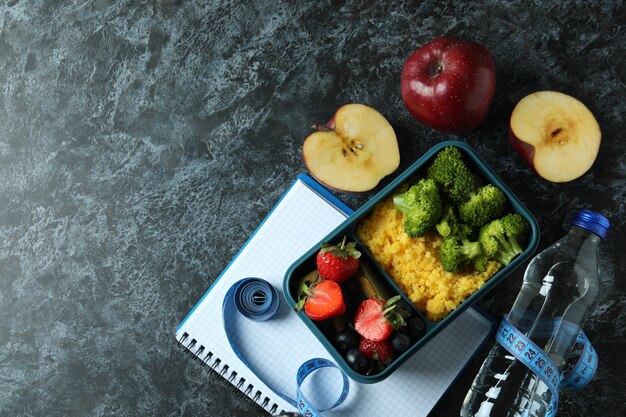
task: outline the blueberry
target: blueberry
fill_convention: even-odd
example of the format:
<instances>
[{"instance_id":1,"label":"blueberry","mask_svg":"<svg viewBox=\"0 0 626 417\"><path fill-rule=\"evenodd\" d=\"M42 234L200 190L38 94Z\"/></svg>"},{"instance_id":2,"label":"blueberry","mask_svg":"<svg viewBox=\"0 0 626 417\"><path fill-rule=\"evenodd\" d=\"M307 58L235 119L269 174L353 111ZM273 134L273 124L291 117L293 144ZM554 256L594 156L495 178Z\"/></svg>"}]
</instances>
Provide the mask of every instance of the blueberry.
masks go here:
<instances>
[{"instance_id":1,"label":"blueberry","mask_svg":"<svg viewBox=\"0 0 626 417\"><path fill-rule=\"evenodd\" d=\"M368 371L369 367L369 360L356 348L351 348L346 354L346 360L349 365L356 371L360 373L364 373Z\"/></svg>"},{"instance_id":2,"label":"blueberry","mask_svg":"<svg viewBox=\"0 0 626 417\"><path fill-rule=\"evenodd\" d=\"M395 332L391 339L391 344L394 349L398 352L404 352L412 345L412 341L408 334L401 332Z\"/></svg>"},{"instance_id":3,"label":"blueberry","mask_svg":"<svg viewBox=\"0 0 626 417\"><path fill-rule=\"evenodd\" d=\"M396 309L405 311L408 314L410 314L411 310L407 302L402 299L396 303Z\"/></svg>"},{"instance_id":4,"label":"blueberry","mask_svg":"<svg viewBox=\"0 0 626 417\"><path fill-rule=\"evenodd\" d=\"M341 331L337 332L335 339L336 344L339 349L340 350L345 352L353 348L358 346L360 339L360 335L354 330L348 328Z\"/></svg>"},{"instance_id":5,"label":"blueberry","mask_svg":"<svg viewBox=\"0 0 626 417\"><path fill-rule=\"evenodd\" d=\"M420 317L416 316L409 316L406 321L406 330L413 340L419 340L425 335L426 331L426 326L424 322Z\"/></svg>"}]
</instances>

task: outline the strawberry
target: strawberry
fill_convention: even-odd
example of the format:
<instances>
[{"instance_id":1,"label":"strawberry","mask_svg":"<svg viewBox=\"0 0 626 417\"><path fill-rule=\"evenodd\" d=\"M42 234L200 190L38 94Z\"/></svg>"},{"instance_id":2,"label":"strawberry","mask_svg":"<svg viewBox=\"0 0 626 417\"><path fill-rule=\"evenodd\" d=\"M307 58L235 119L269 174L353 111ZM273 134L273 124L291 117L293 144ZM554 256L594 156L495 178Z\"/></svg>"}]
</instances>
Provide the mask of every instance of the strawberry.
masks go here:
<instances>
[{"instance_id":1,"label":"strawberry","mask_svg":"<svg viewBox=\"0 0 626 417\"><path fill-rule=\"evenodd\" d=\"M299 300L295 307L297 311L304 309L306 315L313 320L317 321L343 315L346 311L346 305L344 301L340 286L336 282L329 280L323 280L318 276L317 280L304 282L300 289Z\"/></svg>"},{"instance_id":2,"label":"strawberry","mask_svg":"<svg viewBox=\"0 0 626 417\"><path fill-rule=\"evenodd\" d=\"M316 260L317 266L320 274L323 278L335 281L340 284L355 274L359 267L359 263L358 259L361 254L356 248L356 242L351 242L346 244L346 237L344 236L342 243L336 246L326 243L322 243L321 248L317 255Z\"/></svg>"},{"instance_id":3,"label":"strawberry","mask_svg":"<svg viewBox=\"0 0 626 417\"><path fill-rule=\"evenodd\" d=\"M361 338L358 348L361 353L369 359L372 360L387 364L391 362L394 355L394 351L391 344L388 340L379 341L375 341L365 338Z\"/></svg>"},{"instance_id":4,"label":"strawberry","mask_svg":"<svg viewBox=\"0 0 626 417\"><path fill-rule=\"evenodd\" d=\"M391 335L393 331L405 325L405 319L408 314L406 310L397 307L398 302L402 298L398 295L391 298L385 303L377 298L370 298L363 301L358 308L354 321L355 329L360 335L367 339L374 341L381 341L386 339Z\"/></svg>"}]
</instances>

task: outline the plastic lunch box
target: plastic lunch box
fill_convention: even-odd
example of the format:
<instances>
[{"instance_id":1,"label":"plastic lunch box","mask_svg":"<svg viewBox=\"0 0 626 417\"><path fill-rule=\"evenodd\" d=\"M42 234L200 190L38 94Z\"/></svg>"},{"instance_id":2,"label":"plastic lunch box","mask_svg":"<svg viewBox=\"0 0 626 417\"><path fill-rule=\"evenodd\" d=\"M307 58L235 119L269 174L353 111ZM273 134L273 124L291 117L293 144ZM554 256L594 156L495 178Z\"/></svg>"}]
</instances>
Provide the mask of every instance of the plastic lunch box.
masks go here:
<instances>
[{"instance_id":1,"label":"plastic lunch box","mask_svg":"<svg viewBox=\"0 0 626 417\"><path fill-rule=\"evenodd\" d=\"M356 241L358 250L362 253L360 262L368 264L380 284L387 286L391 294L399 294L413 309L412 313L422 318L426 324L426 334L398 357L388 366L377 374L365 375L358 373L351 368L326 334L330 334L320 322L313 321L302 311L298 312L299 317L316 336L341 368L354 380L361 383L374 383L383 380L463 312L499 283L521 264L531 256L538 246L539 232L536 219L475 152L472 148L463 142L453 141L446 141L438 144L429 150L391 183L382 190L322 240L322 242L339 242L345 234L349 240ZM530 225L526 246L523 252L508 265L501 269L482 287L441 321L436 322L428 321L423 313L415 308L408 298L377 263L371 254L358 239L355 232L356 227L362 219L366 218L375 205L392 195L398 187L406 183L412 184L425 175L425 171L438 152L448 146L456 147L460 150L467 165L474 174L482 176L486 183L490 183L501 189L508 198L509 209L523 216ZM315 257L321 245L317 244L291 265L285 276L283 286L285 298L291 307L295 307L299 284L306 274L316 269Z\"/></svg>"}]
</instances>

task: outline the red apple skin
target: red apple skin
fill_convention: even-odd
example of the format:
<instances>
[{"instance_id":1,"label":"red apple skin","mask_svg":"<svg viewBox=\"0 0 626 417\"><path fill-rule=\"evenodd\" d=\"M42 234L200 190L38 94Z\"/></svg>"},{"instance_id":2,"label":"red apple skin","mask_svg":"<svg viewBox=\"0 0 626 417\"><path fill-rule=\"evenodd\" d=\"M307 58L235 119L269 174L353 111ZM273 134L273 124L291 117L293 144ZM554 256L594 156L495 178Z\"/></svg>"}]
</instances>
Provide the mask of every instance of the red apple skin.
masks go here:
<instances>
[{"instance_id":1,"label":"red apple skin","mask_svg":"<svg viewBox=\"0 0 626 417\"><path fill-rule=\"evenodd\" d=\"M335 128L335 115L333 115L333 117L327 122L326 127L332 130L336 129Z\"/></svg>"},{"instance_id":2,"label":"red apple skin","mask_svg":"<svg viewBox=\"0 0 626 417\"><path fill-rule=\"evenodd\" d=\"M508 132L510 141L514 149L518 154L531 169L536 173L537 172L534 166L534 162L535 148L531 145L519 139L515 134L509 122Z\"/></svg>"},{"instance_id":3,"label":"red apple skin","mask_svg":"<svg viewBox=\"0 0 626 417\"><path fill-rule=\"evenodd\" d=\"M444 132L460 133L475 129L484 118L491 104L495 90L496 79L494 59L484 46L472 40L449 36L435 39L417 49L405 62L401 74L401 91L403 100L407 109L412 116L425 125Z\"/></svg>"},{"instance_id":4,"label":"red apple skin","mask_svg":"<svg viewBox=\"0 0 626 417\"><path fill-rule=\"evenodd\" d=\"M333 115L333 117L325 124L315 124L310 127L315 130L326 131L334 130L335 128L335 115Z\"/></svg>"}]
</instances>

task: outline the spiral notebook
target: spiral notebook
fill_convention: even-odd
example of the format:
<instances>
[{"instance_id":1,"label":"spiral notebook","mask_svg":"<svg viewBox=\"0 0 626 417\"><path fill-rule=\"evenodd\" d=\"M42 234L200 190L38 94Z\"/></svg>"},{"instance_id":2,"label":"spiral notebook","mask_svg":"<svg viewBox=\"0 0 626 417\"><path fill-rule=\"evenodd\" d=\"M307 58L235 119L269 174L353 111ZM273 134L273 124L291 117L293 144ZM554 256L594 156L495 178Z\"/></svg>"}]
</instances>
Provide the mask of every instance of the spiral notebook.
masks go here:
<instances>
[{"instance_id":1,"label":"spiral notebook","mask_svg":"<svg viewBox=\"0 0 626 417\"><path fill-rule=\"evenodd\" d=\"M204 364L209 366L270 414L286 411L296 411L294 407L270 390L268 385L295 399L297 369L304 361L316 357L332 359L323 346L294 313L289 308L283 298L277 317L266 322L244 321L238 340L244 340L251 355L257 375L251 372L234 353L225 335L222 318L222 303L227 290L237 281L246 277L260 277L268 281L280 292L285 273L289 266L343 222L352 211L324 188L305 174L301 174L291 186L248 241L175 331L180 346L191 352ZM349 398L339 407L324 413L324 416L360 417L401 415L426 416L451 385L464 367L492 331L494 324L488 317L474 309L468 309L386 379L376 384L361 384L351 381ZM307 397L318 404L332 404L338 395L333 387L341 388L338 372L318 372L324 383L318 383L314 377L305 388Z\"/></svg>"}]
</instances>

